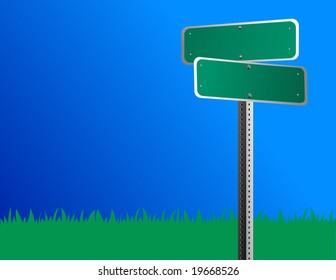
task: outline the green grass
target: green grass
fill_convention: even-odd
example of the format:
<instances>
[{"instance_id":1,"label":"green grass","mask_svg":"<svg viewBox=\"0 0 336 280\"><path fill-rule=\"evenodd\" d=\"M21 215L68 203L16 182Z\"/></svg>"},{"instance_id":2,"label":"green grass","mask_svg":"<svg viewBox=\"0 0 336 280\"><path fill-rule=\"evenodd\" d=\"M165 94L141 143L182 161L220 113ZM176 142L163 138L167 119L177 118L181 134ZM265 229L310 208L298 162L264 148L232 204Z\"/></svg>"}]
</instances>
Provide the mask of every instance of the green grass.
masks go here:
<instances>
[{"instance_id":1,"label":"green grass","mask_svg":"<svg viewBox=\"0 0 336 280\"><path fill-rule=\"evenodd\" d=\"M22 218L17 211L0 220L0 259L12 259L35 260L40 259L59 260L132 259L174 259L237 259L237 219L231 212L228 218L220 217L205 220L199 212L195 219L190 219L185 211L181 216L178 211L167 218L163 213L160 217L150 216L144 211L138 212L132 217L117 219L112 211L110 218L104 219L99 211L91 213L89 217L85 218L83 212L79 217L69 216L62 210L57 212L52 216L34 217L32 211L27 218ZM254 252L255 259L336 259L336 221L331 214L327 217L318 217L313 211L305 212L303 216L285 220L281 212L276 219L272 220L261 214L255 219Z\"/></svg>"}]
</instances>

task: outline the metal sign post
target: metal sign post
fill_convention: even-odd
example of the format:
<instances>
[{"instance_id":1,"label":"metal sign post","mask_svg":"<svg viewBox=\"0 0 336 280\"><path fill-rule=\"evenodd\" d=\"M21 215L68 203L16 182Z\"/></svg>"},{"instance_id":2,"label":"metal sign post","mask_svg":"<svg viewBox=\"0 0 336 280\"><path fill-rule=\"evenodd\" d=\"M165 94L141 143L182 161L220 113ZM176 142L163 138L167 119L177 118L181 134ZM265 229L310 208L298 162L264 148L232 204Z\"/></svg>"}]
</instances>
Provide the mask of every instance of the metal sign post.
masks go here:
<instances>
[{"instance_id":1,"label":"metal sign post","mask_svg":"<svg viewBox=\"0 0 336 280\"><path fill-rule=\"evenodd\" d=\"M241 260L253 260L253 102L238 102L238 172L238 239L238 258Z\"/></svg>"},{"instance_id":2,"label":"metal sign post","mask_svg":"<svg viewBox=\"0 0 336 280\"><path fill-rule=\"evenodd\" d=\"M306 70L302 67L285 66L255 63L251 61L288 60L297 59L299 51L299 25L295 19L229 24L186 27L182 32L182 60L187 64L194 64L194 90L197 97L201 98L227 100L238 100L238 260L253 260L253 103L258 102L303 105L307 104L307 87Z\"/></svg>"}]
</instances>

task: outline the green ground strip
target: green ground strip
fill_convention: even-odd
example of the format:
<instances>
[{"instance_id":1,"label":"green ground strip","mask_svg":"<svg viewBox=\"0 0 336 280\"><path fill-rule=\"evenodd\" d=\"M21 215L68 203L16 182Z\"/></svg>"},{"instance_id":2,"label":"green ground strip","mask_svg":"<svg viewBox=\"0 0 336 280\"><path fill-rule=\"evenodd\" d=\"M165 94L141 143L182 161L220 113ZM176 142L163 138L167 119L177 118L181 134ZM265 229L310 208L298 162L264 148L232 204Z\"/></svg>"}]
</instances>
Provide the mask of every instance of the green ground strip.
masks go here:
<instances>
[{"instance_id":1,"label":"green ground strip","mask_svg":"<svg viewBox=\"0 0 336 280\"><path fill-rule=\"evenodd\" d=\"M67 216L63 210L51 217L46 216L35 219L32 212L27 219L22 219L18 212L0 220L0 259L47 260L147 260L151 259L158 260L214 260L237 259L237 220L232 214L227 218L215 218L208 220L202 219L200 212L195 220L190 219L185 212L182 216L174 214L169 217L162 216L158 218L148 216L145 211L132 217L117 220L112 212L111 218L103 219L98 210L85 219L82 214L79 218ZM316 216L312 210L301 217L285 220L281 214L277 219L272 220L265 216L260 215L255 219L254 250L255 259L320 259L325 260L336 259L336 221L331 215L327 218Z\"/></svg>"}]
</instances>

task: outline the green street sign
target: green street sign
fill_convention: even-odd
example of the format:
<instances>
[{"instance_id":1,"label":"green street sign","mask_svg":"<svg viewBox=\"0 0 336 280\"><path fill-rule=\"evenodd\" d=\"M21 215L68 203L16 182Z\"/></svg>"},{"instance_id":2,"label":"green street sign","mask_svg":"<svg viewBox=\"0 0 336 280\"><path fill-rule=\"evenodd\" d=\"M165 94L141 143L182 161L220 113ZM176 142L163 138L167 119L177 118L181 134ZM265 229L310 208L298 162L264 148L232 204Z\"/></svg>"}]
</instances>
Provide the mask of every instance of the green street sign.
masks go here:
<instances>
[{"instance_id":1,"label":"green street sign","mask_svg":"<svg viewBox=\"0 0 336 280\"><path fill-rule=\"evenodd\" d=\"M194 83L196 97L205 98L230 100L263 102L270 103L278 103L302 105L307 104L307 87L306 70L302 67L284 66L265 64L260 64L247 62L204 58L196 58L194 65L195 85Z\"/></svg>"},{"instance_id":2,"label":"green street sign","mask_svg":"<svg viewBox=\"0 0 336 280\"><path fill-rule=\"evenodd\" d=\"M194 90L197 97L209 99L232 100L238 101L238 160L239 164L238 175L238 191L239 195L238 206L238 222L239 226L238 235L238 259L243 260L253 260L253 254L253 164L253 102L275 103L299 105L305 105L307 101L307 74L304 67L264 64L252 62L256 61L285 60L297 59L299 51L299 25L295 19L281 20L218 25L198 26L184 28L182 34L182 60L187 64L194 64Z\"/></svg>"},{"instance_id":3,"label":"green street sign","mask_svg":"<svg viewBox=\"0 0 336 280\"><path fill-rule=\"evenodd\" d=\"M263 21L257 22L216 25L185 27L182 32L182 60L188 64L192 64L197 57L206 57L222 59L237 60L256 60L254 61L294 59L298 57L299 49L298 37L299 31L299 26L297 21L293 19L285 20Z\"/></svg>"}]
</instances>

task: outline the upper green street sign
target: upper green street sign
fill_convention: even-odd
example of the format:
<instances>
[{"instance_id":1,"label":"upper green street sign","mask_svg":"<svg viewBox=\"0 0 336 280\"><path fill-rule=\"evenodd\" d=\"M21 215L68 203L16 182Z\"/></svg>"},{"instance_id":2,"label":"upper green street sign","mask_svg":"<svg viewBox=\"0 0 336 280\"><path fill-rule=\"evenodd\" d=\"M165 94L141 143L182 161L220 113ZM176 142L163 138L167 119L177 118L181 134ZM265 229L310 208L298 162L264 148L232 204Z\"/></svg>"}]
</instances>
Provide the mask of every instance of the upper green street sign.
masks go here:
<instances>
[{"instance_id":1,"label":"upper green street sign","mask_svg":"<svg viewBox=\"0 0 336 280\"><path fill-rule=\"evenodd\" d=\"M196 58L194 65L195 82L194 86L196 96L203 98L231 100L264 102L269 103L278 103L302 105L307 104L307 87L306 70L302 67L284 66L254 63L249 62L203 58Z\"/></svg>"},{"instance_id":2,"label":"upper green street sign","mask_svg":"<svg viewBox=\"0 0 336 280\"><path fill-rule=\"evenodd\" d=\"M257 61L294 59L298 57L299 49L299 26L297 21L293 19L287 19L285 20L279 20L229 24L186 27L182 32L182 58L185 63L192 64L197 57L204 57L234 60L253 60Z\"/></svg>"}]
</instances>

